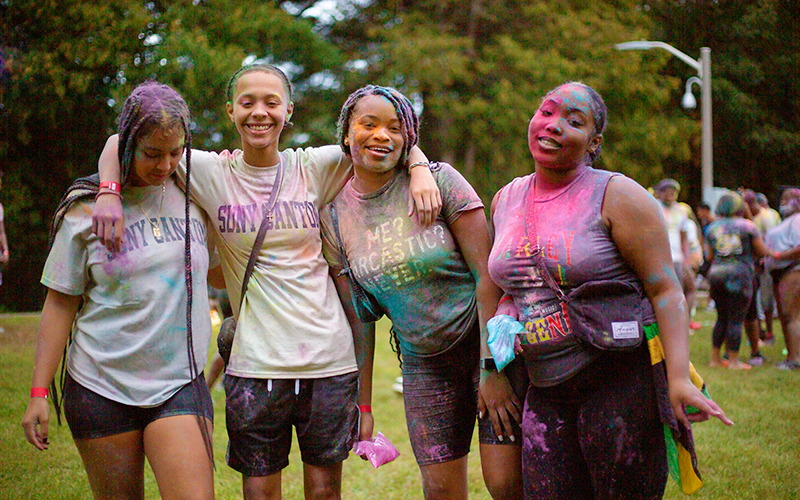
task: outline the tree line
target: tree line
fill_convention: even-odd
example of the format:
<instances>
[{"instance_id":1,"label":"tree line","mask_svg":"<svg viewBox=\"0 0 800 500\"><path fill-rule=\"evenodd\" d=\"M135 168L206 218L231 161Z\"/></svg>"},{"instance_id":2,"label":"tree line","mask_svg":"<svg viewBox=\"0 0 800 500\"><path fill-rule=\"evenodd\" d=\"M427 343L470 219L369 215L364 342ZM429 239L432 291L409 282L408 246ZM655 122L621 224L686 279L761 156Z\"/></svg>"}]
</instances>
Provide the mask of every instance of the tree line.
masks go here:
<instances>
[{"instance_id":1,"label":"tree line","mask_svg":"<svg viewBox=\"0 0 800 500\"><path fill-rule=\"evenodd\" d=\"M545 92L563 82L577 79L596 88L607 101L609 120L600 167L625 173L647 187L669 175L683 184L682 198L694 203L700 199L700 111L686 112L679 107L684 84L694 71L664 51L616 51L614 44L643 39L664 41L696 58L704 45L712 49L715 186L746 186L765 193L775 204L778 185L798 184L798 153L800 149L800 59L800 6L790 0L655 0L541 1L519 0L340 0L335 11L319 9L322 2L245 0L141 1L11 0L0 3L0 169L6 172L1 193L12 256L0 288L0 304L7 310L37 310L44 296L38 281L47 251L48 222L64 190L74 178L95 172L97 159L123 101L134 85L150 77L172 85L184 95L193 113L193 146L213 150L237 148L236 132L225 114L227 79L245 61L263 60L280 65L291 77L295 92L294 128L283 135L283 148L332 144L339 109L349 93L368 82L396 87L413 99L422 120L421 146L431 159L447 161L465 174L487 204L500 186L534 168L527 147L527 124Z\"/></svg>"}]
</instances>

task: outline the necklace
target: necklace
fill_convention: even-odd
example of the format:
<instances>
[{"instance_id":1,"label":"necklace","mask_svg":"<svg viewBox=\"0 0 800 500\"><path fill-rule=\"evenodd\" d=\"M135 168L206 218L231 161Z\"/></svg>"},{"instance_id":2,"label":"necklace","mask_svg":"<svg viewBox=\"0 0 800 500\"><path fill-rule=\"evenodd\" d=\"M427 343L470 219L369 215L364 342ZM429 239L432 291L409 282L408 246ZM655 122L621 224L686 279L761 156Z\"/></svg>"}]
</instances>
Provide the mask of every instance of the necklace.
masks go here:
<instances>
[{"instance_id":1,"label":"necklace","mask_svg":"<svg viewBox=\"0 0 800 500\"><path fill-rule=\"evenodd\" d=\"M146 220L150 223L154 237L159 238L161 237L161 231L159 225L161 217L161 212L165 195L165 184L162 184L161 197L158 214L155 224L138 202L137 205L140 209L146 218Z\"/></svg>"}]
</instances>

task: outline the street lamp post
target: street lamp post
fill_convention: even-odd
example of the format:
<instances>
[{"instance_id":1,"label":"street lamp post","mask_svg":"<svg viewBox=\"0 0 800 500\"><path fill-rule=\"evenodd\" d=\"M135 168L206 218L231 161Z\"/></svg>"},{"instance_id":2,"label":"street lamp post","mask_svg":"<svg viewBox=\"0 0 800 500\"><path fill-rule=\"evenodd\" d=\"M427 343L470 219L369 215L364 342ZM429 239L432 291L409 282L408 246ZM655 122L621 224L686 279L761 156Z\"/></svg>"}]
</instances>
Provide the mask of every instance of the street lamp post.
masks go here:
<instances>
[{"instance_id":1,"label":"street lamp post","mask_svg":"<svg viewBox=\"0 0 800 500\"><path fill-rule=\"evenodd\" d=\"M688 80L686 86L686 92L683 97L682 102L683 107L693 109L697 104L691 92L691 85L696 82L701 88L701 126L702 130L701 153L701 176L702 197L704 201L709 202L713 201L713 153L711 90L710 48L704 46L700 51L700 59L696 60L670 45L663 42L647 41L633 41L615 45L618 50L648 50L652 48L660 48L668 51L693 68L698 72L698 77L693 77Z\"/></svg>"}]
</instances>

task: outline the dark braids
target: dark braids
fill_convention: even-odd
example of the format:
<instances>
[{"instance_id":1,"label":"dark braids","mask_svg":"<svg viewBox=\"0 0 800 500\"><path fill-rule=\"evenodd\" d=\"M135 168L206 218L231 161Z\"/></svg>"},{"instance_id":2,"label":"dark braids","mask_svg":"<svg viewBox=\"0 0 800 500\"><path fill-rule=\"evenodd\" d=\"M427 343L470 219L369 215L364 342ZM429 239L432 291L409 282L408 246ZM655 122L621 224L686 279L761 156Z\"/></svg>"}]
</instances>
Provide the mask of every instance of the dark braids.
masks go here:
<instances>
[{"instance_id":1,"label":"dark braids","mask_svg":"<svg viewBox=\"0 0 800 500\"><path fill-rule=\"evenodd\" d=\"M355 107L360 100L366 96L375 95L386 98L394 107L401 125L401 131L404 141L403 148L397 165L405 165L410 150L418 143L419 133L419 119L411 103L407 97L394 88L374 85L368 85L357 90L350 95L342 107L337 123L337 135L339 144L346 155L351 156L350 147L344 143L349 133L351 120ZM395 352L402 368L402 358L399 339L393 326L390 330L390 345Z\"/></svg>"},{"instance_id":2,"label":"dark braids","mask_svg":"<svg viewBox=\"0 0 800 500\"><path fill-rule=\"evenodd\" d=\"M190 113L185 101L172 87L153 81L148 81L136 87L125 101L119 119L119 143L118 154L121 184L125 186L129 184L131 171L137 146L140 139L159 129L168 130L179 126L183 131L185 142L186 167L184 256L185 280L187 295L186 323L187 329L187 344L190 378L195 390L195 408L202 435L209 455L213 463L212 441L202 416L201 391L198 366L194 352L192 326L193 288L192 273L190 201L191 148ZM68 210L75 201L96 196L99 191L99 173L76 180L68 189L58 206L51 225L49 240L50 247ZM60 423L60 402L55 380L52 385L54 406ZM60 384L63 394L64 370L66 363L62 363Z\"/></svg>"},{"instance_id":3,"label":"dark braids","mask_svg":"<svg viewBox=\"0 0 800 500\"><path fill-rule=\"evenodd\" d=\"M394 88L374 85L368 85L357 90L350 95L342 107L337 123L337 133L338 141L346 155L350 156L350 148L345 144L345 140L349 133L350 127L350 121L356 105L363 98L370 95L375 95L383 97L390 101L394 108L401 123L401 129L404 140L403 150L397 165L404 165L412 148L418 143L419 135L419 120L409 99Z\"/></svg>"},{"instance_id":4,"label":"dark braids","mask_svg":"<svg viewBox=\"0 0 800 500\"><path fill-rule=\"evenodd\" d=\"M585 90L589 96L589 105L595 125L595 135L602 135L605 131L607 124L607 108L603 99L598 92L591 87L579 81L571 81L560 85L547 93L544 100L559 89L565 86L577 86ZM601 156L602 142L597 149L589 152L589 163L592 164Z\"/></svg>"}]
</instances>

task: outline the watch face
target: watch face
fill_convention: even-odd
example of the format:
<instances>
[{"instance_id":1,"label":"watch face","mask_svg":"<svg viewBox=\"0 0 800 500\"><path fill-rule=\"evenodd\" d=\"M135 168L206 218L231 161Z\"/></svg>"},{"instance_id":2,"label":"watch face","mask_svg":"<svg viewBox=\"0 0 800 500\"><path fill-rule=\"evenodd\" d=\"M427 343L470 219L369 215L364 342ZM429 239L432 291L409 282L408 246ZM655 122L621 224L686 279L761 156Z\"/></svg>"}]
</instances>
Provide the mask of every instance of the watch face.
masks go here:
<instances>
[{"instance_id":1,"label":"watch face","mask_svg":"<svg viewBox=\"0 0 800 500\"><path fill-rule=\"evenodd\" d=\"M480 362L481 368L485 370L497 371L497 368L495 362L493 358L483 358Z\"/></svg>"}]
</instances>

